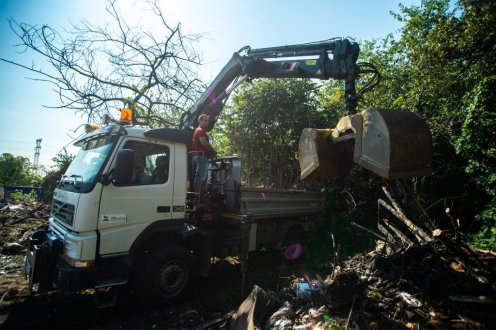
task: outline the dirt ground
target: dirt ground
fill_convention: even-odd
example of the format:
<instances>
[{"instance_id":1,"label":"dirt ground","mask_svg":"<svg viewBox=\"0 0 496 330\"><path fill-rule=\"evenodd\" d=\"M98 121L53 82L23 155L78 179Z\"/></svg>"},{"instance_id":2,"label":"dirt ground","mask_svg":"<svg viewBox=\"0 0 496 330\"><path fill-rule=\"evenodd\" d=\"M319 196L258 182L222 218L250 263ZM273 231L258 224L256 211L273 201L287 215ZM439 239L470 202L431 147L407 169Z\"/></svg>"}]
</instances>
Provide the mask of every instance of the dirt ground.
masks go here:
<instances>
[{"instance_id":1,"label":"dirt ground","mask_svg":"<svg viewBox=\"0 0 496 330\"><path fill-rule=\"evenodd\" d=\"M2 295L0 305L0 325L2 329L190 329L201 328L210 321L224 318L236 311L239 305L250 292L255 282L266 287L277 289L277 265L270 266L261 262L252 265L246 284L247 291L242 295L242 279L240 265L236 259L226 259L216 262L208 279L201 280L191 300L181 305L165 308L154 308L137 305L125 290L121 291L116 307L97 308L95 302L95 293L90 290L77 294L66 294L54 293L29 296L27 290L27 282L22 275L24 255L0 255L0 294ZM227 320L206 328L204 329L221 329L226 327ZM262 254L261 258L271 258Z\"/></svg>"},{"instance_id":2,"label":"dirt ground","mask_svg":"<svg viewBox=\"0 0 496 330\"><path fill-rule=\"evenodd\" d=\"M288 284L289 277L281 278L281 253L273 250L250 255L248 271L243 284L240 261L236 258L228 258L215 261L212 265L210 276L206 279L200 279L192 298L186 303L172 307L154 308L139 305L125 288L120 290L118 304L112 307L98 308L95 303L96 293L92 290L73 294L51 293L36 295L28 295L28 283L23 274L24 260L28 237L35 231L46 227L49 214L49 206L35 203L25 205L19 204L2 205L0 217L0 328L5 329L225 329L230 315L234 313L242 302L251 291L255 284L267 290L276 290ZM209 326L212 320L226 320Z\"/></svg>"}]
</instances>

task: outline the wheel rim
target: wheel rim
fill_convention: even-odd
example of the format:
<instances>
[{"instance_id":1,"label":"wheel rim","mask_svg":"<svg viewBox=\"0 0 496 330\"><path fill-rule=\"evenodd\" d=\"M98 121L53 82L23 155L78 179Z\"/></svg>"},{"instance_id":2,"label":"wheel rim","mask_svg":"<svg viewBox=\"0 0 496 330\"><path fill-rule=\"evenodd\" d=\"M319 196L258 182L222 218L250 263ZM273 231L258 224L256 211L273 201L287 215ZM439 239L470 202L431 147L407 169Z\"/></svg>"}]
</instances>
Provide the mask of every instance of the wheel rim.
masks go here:
<instances>
[{"instance_id":1,"label":"wheel rim","mask_svg":"<svg viewBox=\"0 0 496 330\"><path fill-rule=\"evenodd\" d=\"M175 296L182 291L185 287L188 280L188 273L186 267L183 262L175 261L170 261L161 266L156 277L156 286L161 295L165 297L171 297Z\"/></svg>"}]
</instances>

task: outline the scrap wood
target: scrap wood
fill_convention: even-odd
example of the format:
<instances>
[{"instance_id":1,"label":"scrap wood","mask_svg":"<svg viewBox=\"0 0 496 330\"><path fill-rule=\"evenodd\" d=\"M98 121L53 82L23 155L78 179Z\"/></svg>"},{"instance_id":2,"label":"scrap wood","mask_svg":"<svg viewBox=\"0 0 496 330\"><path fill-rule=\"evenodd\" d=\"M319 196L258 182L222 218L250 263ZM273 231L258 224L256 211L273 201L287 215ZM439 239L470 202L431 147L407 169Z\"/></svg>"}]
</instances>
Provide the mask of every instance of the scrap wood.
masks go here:
<instances>
[{"instance_id":1,"label":"scrap wood","mask_svg":"<svg viewBox=\"0 0 496 330\"><path fill-rule=\"evenodd\" d=\"M393 199L391 195L386 188L386 187L383 186L382 189L385 194L390 201L393 206L396 210L402 214L404 214L403 210L401 208L397 202Z\"/></svg>"},{"instance_id":2,"label":"scrap wood","mask_svg":"<svg viewBox=\"0 0 496 330\"><path fill-rule=\"evenodd\" d=\"M363 227L352 221L351 224L352 225L365 231L373 235L379 239L383 241L389 242L387 238L380 235L368 229Z\"/></svg>"},{"instance_id":3,"label":"scrap wood","mask_svg":"<svg viewBox=\"0 0 496 330\"><path fill-rule=\"evenodd\" d=\"M13 225L20 222L25 220L31 217L29 216L31 215L27 215L17 218L11 218L6 221L6 224L9 225Z\"/></svg>"},{"instance_id":4,"label":"scrap wood","mask_svg":"<svg viewBox=\"0 0 496 330\"><path fill-rule=\"evenodd\" d=\"M426 226L431 230L432 230L436 227L434 223L428 214L426 210L421 204L419 200L418 195L414 193L413 192L409 186L398 180L395 184L400 186L400 187L408 192L409 196L414 202L417 207L417 208L424 217L426 221L425 222Z\"/></svg>"},{"instance_id":5,"label":"scrap wood","mask_svg":"<svg viewBox=\"0 0 496 330\"><path fill-rule=\"evenodd\" d=\"M465 268L471 271L476 274L479 274L482 269L486 275L491 273L487 263L474 251L470 247L464 243L458 240L455 241L443 231L437 229L434 231L433 236L438 239L454 254L456 258L460 259L464 264Z\"/></svg>"},{"instance_id":6,"label":"scrap wood","mask_svg":"<svg viewBox=\"0 0 496 330\"><path fill-rule=\"evenodd\" d=\"M410 231L414 234L418 241L422 243L423 242L430 241L430 237L427 233L417 226L403 214L392 207L383 200L382 199L378 199L378 203L388 210L406 225Z\"/></svg>"},{"instance_id":7,"label":"scrap wood","mask_svg":"<svg viewBox=\"0 0 496 330\"><path fill-rule=\"evenodd\" d=\"M377 225L377 226L380 232L386 237L388 242L391 243L388 245L392 246L396 246L397 244L397 243L394 237L385 227L380 224ZM385 244L385 241L384 242Z\"/></svg>"},{"instance_id":8,"label":"scrap wood","mask_svg":"<svg viewBox=\"0 0 496 330\"><path fill-rule=\"evenodd\" d=\"M407 248L413 245L413 242L405 235L399 230L390 223L387 219L383 219L383 221L386 227L394 233L399 239L403 245L404 246Z\"/></svg>"}]
</instances>

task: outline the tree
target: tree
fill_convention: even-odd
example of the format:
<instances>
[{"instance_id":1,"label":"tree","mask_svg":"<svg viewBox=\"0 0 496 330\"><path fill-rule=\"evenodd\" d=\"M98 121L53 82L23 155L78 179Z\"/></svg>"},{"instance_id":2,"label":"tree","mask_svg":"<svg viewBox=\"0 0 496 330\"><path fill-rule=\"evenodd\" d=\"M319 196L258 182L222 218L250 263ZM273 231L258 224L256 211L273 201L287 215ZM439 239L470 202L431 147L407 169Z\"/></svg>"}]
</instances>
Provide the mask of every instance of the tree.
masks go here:
<instances>
[{"instance_id":1,"label":"tree","mask_svg":"<svg viewBox=\"0 0 496 330\"><path fill-rule=\"evenodd\" d=\"M467 112L462 127L460 136L457 138L455 143L456 151L468 160L468 166L464 169L468 174L472 176L480 188L486 192L490 199L483 209L476 217L479 223L478 225L482 228L479 234L474 236L472 240L475 245L496 247L496 197L496 96L494 92L496 89L496 76L484 78L480 82L468 96L468 105Z\"/></svg>"},{"instance_id":2,"label":"tree","mask_svg":"<svg viewBox=\"0 0 496 330\"><path fill-rule=\"evenodd\" d=\"M0 185L25 186L38 186L41 181L41 177L37 175L33 172L33 167L31 163L28 158L20 156L15 156L9 153L5 153L0 156Z\"/></svg>"},{"instance_id":3,"label":"tree","mask_svg":"<svg viewBox=\"0 0 496 330\"><path fill-rule=\"evenodd\" d=\"M39 26L16 22L13 18L9 20L11 28L21 41L21 45L17 46L22 54L29 51L46 59L52 67L47 70L8 59L0 59L36 74L34 79L52 84L60 99L60 104L52 107L70 109L87 115L89 120L94 120L126 105L135 109L140 122L153 126L176 126L181 112L195 100L199 91L200 85L195 69L200 63L200 58L192 45L200 36L182 34L180 25L170 26L166 21L158 1L149 1L148 4L161 25L161 29L146 32L140 27L130 27L117 9L115 0L107 0L107 12L114 24L101 27L85 22L72 26L71 30L65 33L60 33L48 25Z\"/></svg>"},{"instance_id":4,"label":"tree","mask_svg":"<svg viewBox=\"0 0 496 330\"><path fill-rule=\"evenodd\" d=\"M316 83L306 79L259 79L250 84L242 85L232 97L232 106L221 115L221 124L218 129L228 138L229 148L228 152L235 153L241 156L244 164L243 169L244 180L250 185L263 185L268 187L287 188L299 181L299 165L297 157L298 145L301 132L306 127L321 127L326 121L326 116L324 112L319 112L315 96L317 89Z\"/></svg>"},{"instance_id":5,"label":"tree","mask_svg":"<svg viewBox=\"0 0 496 330\"><path fill-rule=\"evenodd\" d=\"M63 151L58 153L52 160L55 164L52 168L47 174L43 180L41 185L44 189L43 201L48 203L52 198L54 189L56 188L57 184L61 177L66 171L70 164L74 158L74 155L68 153L64 147Z\"/></svg>"}]
</instances>

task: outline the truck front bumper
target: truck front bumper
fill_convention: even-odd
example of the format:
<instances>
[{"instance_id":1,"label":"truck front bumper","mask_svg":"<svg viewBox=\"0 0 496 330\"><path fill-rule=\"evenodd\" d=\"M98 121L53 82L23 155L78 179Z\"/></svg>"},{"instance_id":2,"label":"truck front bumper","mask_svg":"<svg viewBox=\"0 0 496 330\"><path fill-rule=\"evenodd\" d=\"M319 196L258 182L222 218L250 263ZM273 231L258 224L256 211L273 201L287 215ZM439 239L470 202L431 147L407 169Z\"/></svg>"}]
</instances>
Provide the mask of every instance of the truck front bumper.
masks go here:
<instances>
[{"instance_id":1,"label":"truck front bumper","mask_svg":"<svg viewBox=\"0 0 496 330\"><path fill-rule=\"evenodd\" d=\"M34 293L34 285L38 284L36 293L46 292L56 288L62 291L75 291L93 287L95 282L96 274L96 270L94 267L88 268L79 268L69 265L66 261L62 259L63 245L62 239L56 236L53 232L47 230L35 232L29 239L25 262L24 273L29 280L28 289L30 294Z\"/></svg>"}]
</instances>

